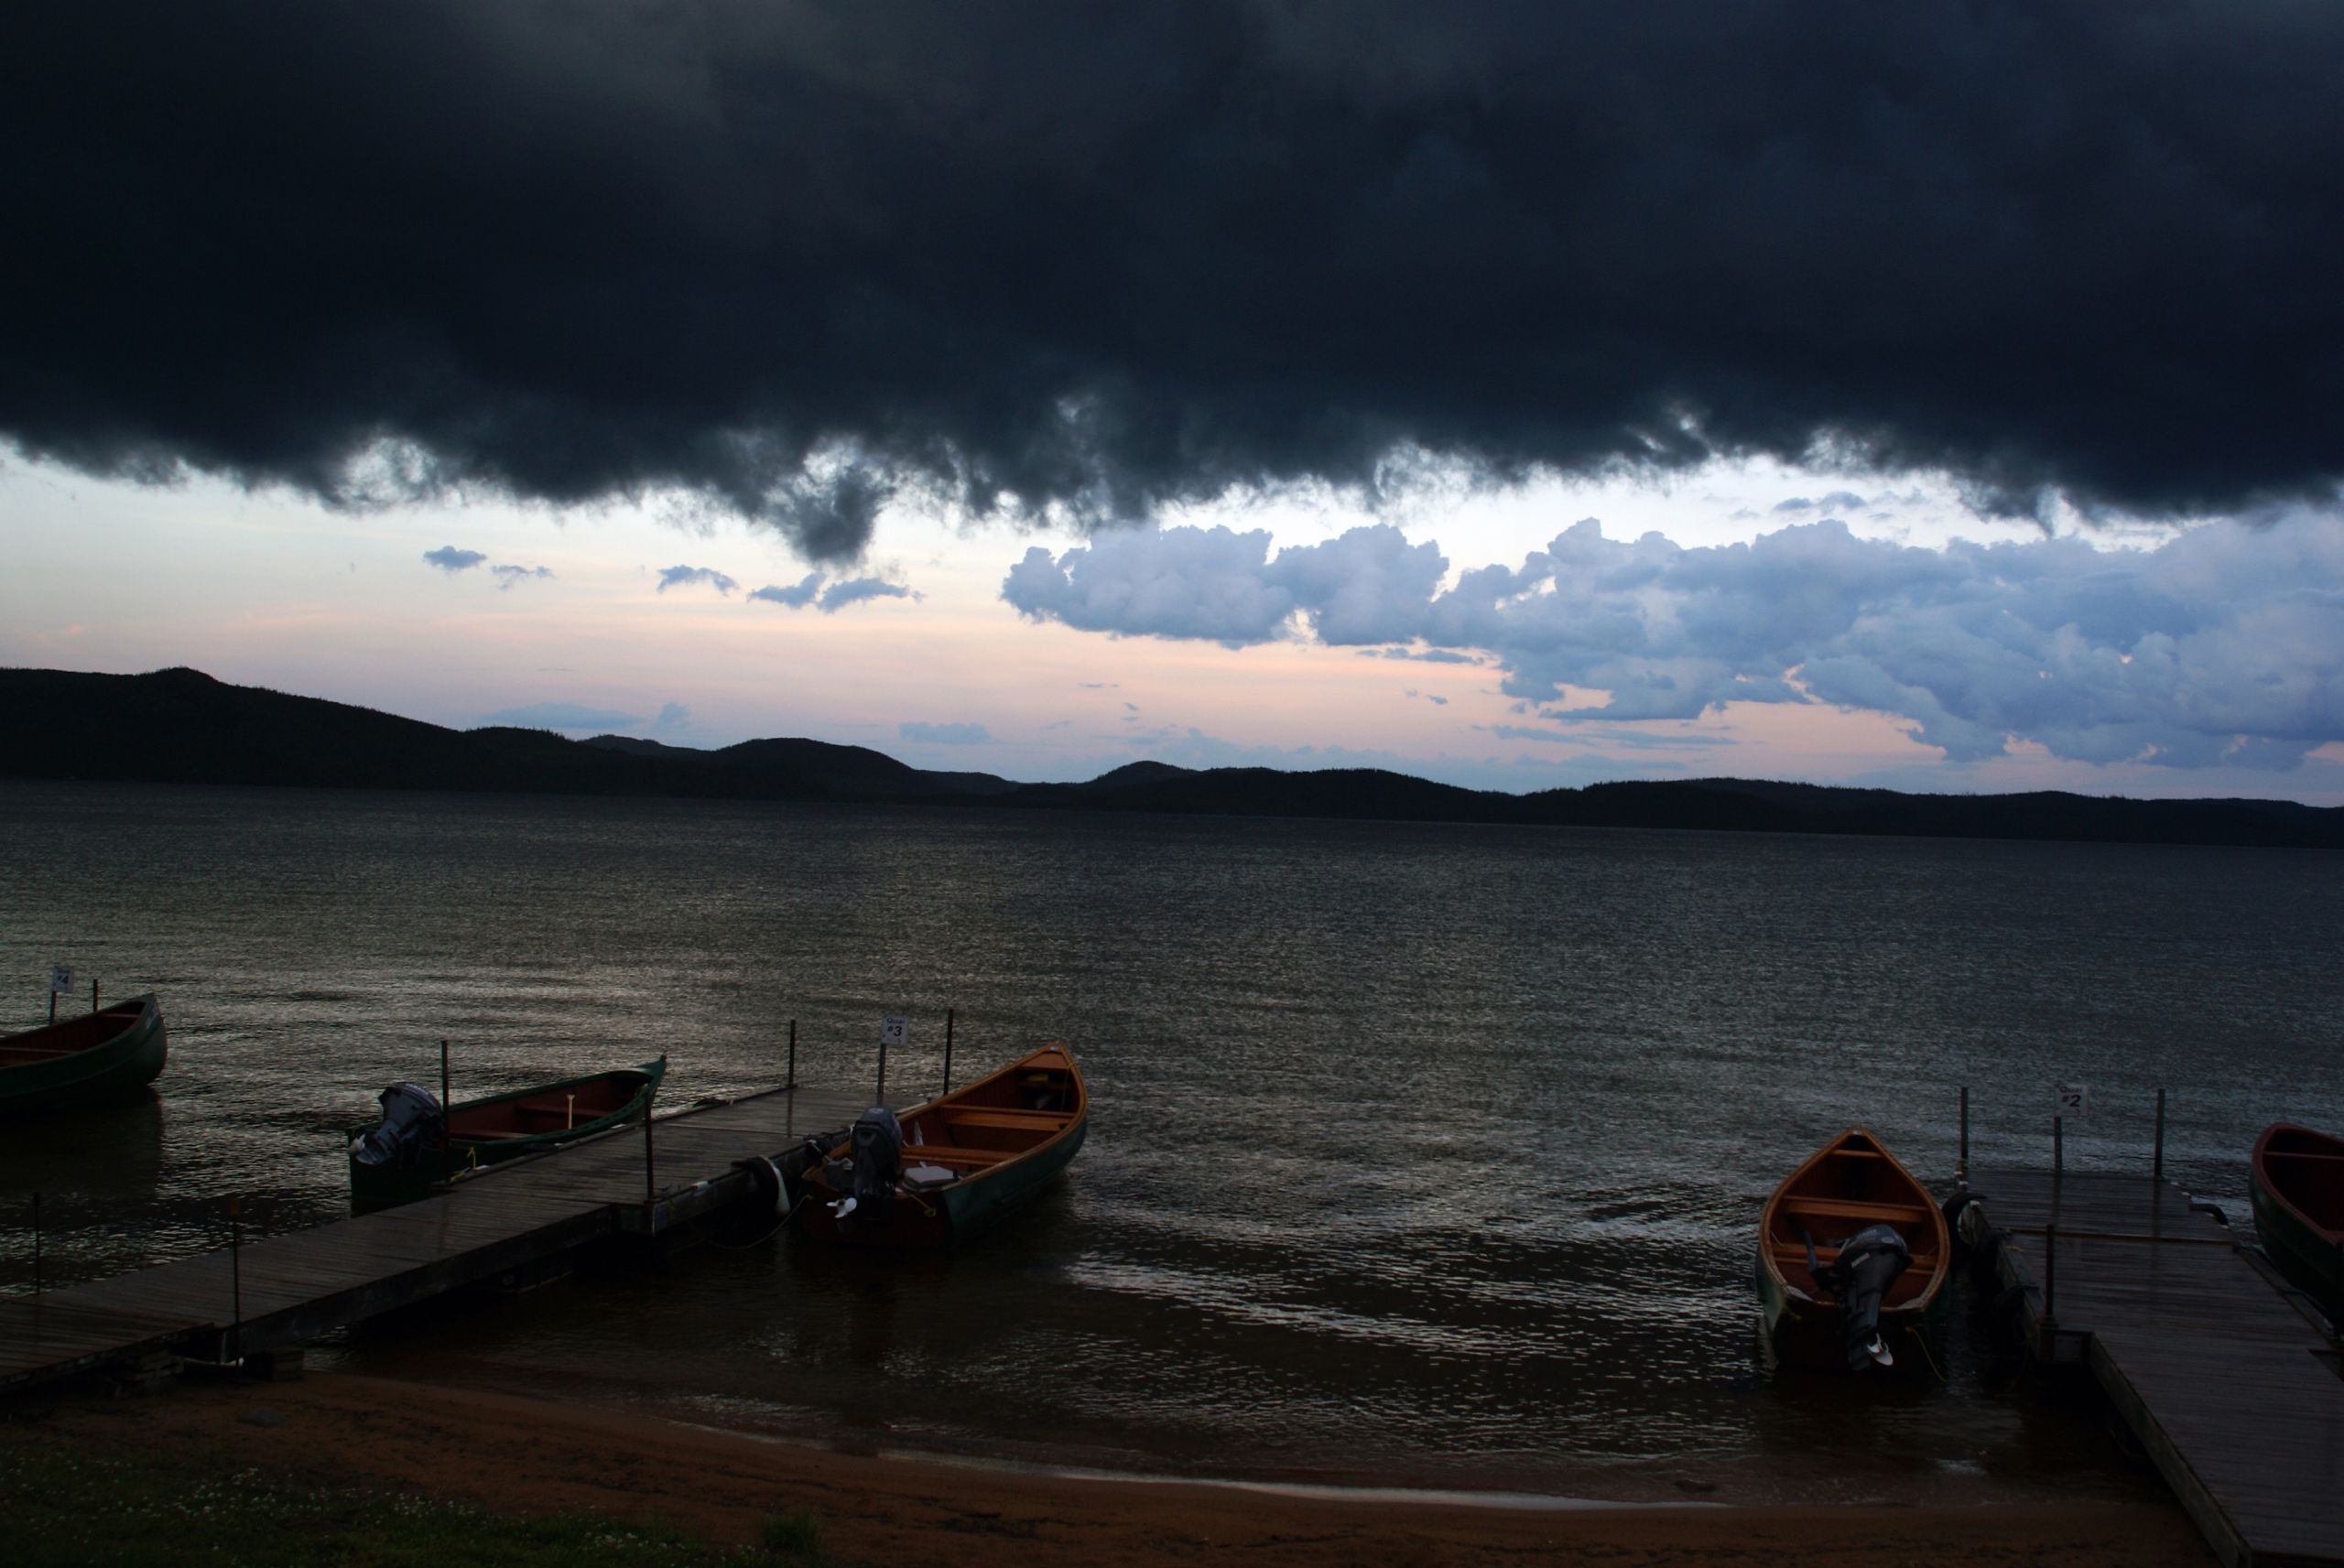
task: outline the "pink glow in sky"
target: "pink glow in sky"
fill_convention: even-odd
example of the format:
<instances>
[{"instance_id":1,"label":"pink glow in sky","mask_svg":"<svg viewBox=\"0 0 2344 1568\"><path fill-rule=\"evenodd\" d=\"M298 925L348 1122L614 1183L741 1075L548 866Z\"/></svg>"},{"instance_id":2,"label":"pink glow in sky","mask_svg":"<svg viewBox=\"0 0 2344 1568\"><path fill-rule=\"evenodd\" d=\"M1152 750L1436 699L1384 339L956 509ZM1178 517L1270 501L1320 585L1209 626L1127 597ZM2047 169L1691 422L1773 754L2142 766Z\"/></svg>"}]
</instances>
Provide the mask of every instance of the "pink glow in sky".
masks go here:
<instances>
[{"instance_id":1,"label":"pink glow in sky","mask_svg":"<svg viewBox=\"0 0 2344 1568\"><path fill-rule=\"evenodd\" d=\"M458 728L502 720L705 746L795 733L873 747L916 763L1039 780L1085 778L1143 755L1189 765L1384 766L1460 784L1519 791L1611 778L1732 774L1969 792L2051 787L2137 795L2239 795L2344 801L2338 673L2344 661L2344 555L2332 516L2110 535L1981 524L1922 486L1858 507L1846 485L1781 469L1718 470L1666 488L1561 485L1402 508L1377 568L1354 549L1374 520L1322 502L1243 503L1097 540L888 513L861 565L811 568L768 531L680 525L651 507L559 512L493 503L343 514L299 499L209 483L146 490L20 462L0 471L12 568L0 592L0 661L121 674L185 663L228 680L356 703ZM1081 601L1010 603L1010 578L1035 549ZM1483 568L1547 574L1527 592L1459 610L1460 585ZM2152 748L2230 724L2234 739L2181 764L2143 760ZM1275 581L1280 552L1300 547L1317 576L1298 588ZM2247 752L2270 734L2288 737L2288 766ZM1797 589L1764 563L1799 542ZM2128 675L2148 655L2182 661L2155 683ZM2025 615L2044 624L2021 637L1996 632ZM1398 581L1391 560L1433 575Z\"/></svg>"}]
</instances>

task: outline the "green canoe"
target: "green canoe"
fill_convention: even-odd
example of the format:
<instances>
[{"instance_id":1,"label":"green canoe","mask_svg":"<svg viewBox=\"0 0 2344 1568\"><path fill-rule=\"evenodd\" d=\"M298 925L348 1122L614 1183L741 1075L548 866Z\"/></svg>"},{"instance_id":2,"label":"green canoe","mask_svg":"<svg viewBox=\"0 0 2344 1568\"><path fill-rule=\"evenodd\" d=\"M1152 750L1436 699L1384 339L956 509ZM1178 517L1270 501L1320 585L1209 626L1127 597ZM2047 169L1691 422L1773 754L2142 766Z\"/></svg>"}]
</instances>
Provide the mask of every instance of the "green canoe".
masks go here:
<instances>
[{"instance_id":1,"label":"green canoe","mask_svg":"<svg viewBox=\"0 0 2344 1568\"><path fill-rule=\"evenodd\" d=\"M2251 1195L2257 1229L2267 1255L2290 1281L2314 1297L2332 1320L2344 1314L2344 1139L2293 1124L2279 1123L2267 1128L2256 1141L2250 1162Z\"/></svg>"},{"instance_id":2,"label":"green canoe","mask_svg":"<svg viewBox=\"0 0 2344 1568\"><path fill-rule=\"evenodd\" d=\"M167 1058L166 1032L156 999L149 993L71 1019L0 1039L0 1119L20 1119L125 1095L151 1082L161 1072Z\"/></svg>"},{"instance_id":3,"label":"green canoe","mask_svg":"<svg viewBox=\"0 0 2344 1568\"><path fill-rule=\"evenodd\" d=\"M349 1166L353 1212L361 1214L421 1199L437 1187L494 1165L566 1144L646 1117L667 1066L665 1055L638 1066L566 1079L458 1103L441 1112L435 1098L411 1084L385 1091L385 1110L402 1094L418 1098L428 1115L398 1134L389 1119L378 1128L353 1128Z\"/></svg>"}]
</instances>

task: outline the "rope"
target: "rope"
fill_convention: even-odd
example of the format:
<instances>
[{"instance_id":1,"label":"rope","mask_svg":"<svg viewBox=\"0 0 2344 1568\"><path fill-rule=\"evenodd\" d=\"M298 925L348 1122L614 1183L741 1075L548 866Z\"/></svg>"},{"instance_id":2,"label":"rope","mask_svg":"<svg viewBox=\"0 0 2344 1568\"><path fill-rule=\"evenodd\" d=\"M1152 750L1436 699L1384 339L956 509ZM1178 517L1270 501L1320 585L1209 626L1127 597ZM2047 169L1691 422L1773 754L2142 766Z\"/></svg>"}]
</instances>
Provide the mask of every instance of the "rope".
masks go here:
<instances>
[{"instance_id":1,"label":"rope","mask_svg":"<svg viewBox=\"0 0 2344 1568\"><path fill-rule=\"evenodd\" d=\"M1927 1343L1927 1336L1925 1331L1916 1327L1912 1336L1914 1342L1920 1350L1924 1360L1941 1385L1949 1383L1949 1379L1944 1370L1938 1367Z\"/></svg>"},{"instance_id":2,"label":"rope","mask_svg":"<svg viewBox=\"0 0 2344 1568\"><path fill-rule=\"evenodd\" d=\"M711 1244L720 1249L735 1250L749 1250L764 1246L788 1226L798 1211L802 1208L811 1195L808 1193L800 1197L773 1227L751 1241L738 1244L711 1239ZM695 1227L703 1225L713 1215L704 1214L694 1217L689 1224Z\"/></svg>"}]
</instances>

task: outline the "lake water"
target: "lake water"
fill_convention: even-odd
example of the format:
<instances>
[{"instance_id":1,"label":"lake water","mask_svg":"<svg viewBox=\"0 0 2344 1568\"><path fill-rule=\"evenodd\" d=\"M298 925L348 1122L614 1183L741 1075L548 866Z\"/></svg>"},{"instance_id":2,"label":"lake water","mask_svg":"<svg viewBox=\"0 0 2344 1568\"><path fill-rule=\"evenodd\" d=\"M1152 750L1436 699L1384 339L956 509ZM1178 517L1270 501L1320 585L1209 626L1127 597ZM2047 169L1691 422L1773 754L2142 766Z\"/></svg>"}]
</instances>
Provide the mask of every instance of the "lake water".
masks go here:
<instances>
[{"instance_id":1,"label":"lake water","mask_svg":"<svg viewBox=\"0 0 2344 1568\"><path fill-rule=\"evenodd\" d=\"M2051 1083L2087 1082L2091 1109L2067 1141L2071 1165L2146 1171L2154 1090L2169 1088L2168 1171L2243 1219L2246 1150L2269 1119L2344 1123L2344 877L2326 853L421 795L0 784L0 1026L39 1022L50 963L163 998L173 1057L151 1100L0 1134L0 1289L29 1284L28 1193L44 1191L51 1280L92 1277L217 1244L231 1194L263 1229L290 1229L344 1212L343 1135L388 1081L431 1078L448 1036L461 1095L670 1054L667 1104L772 1086L795 1018L806 1081L869 1083L882 1013L910 1013L915 1044L890 1058L896 1098L933 1086L950 1006L960 1078L1054 1037L1075 1050L1093 1091L1091 1139L1065 1182L984 1244L945 1259L877 1259L796 1242L678 1255L654 1275L585 1280L354 1333L331 1348L347 1368L591 1398L817 1441L1115 1467L1638 1498L1790 1498L2125 1495L2145 1483L2087 1408L2035 1389L1957 1331L1944 1384L1904 1389L1765 1372L1756 1356L1749 1262L1759 1204L1792 1164L1846 1125L1866 1124L1933 1183L1955 1169L1959 1087L1971 1087L1976 1159L2046 1162Z\"/></svg>"}]
</instances>

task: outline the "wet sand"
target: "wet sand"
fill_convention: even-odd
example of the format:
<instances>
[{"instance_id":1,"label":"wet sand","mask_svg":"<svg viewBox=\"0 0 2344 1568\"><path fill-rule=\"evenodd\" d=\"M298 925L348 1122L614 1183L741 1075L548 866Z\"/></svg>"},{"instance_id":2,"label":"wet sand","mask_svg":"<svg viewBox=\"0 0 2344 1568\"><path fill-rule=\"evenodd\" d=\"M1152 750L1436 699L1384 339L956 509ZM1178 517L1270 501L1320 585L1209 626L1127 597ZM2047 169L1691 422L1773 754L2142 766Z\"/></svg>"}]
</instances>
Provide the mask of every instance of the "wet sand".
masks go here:
<instances>
[{"instance_id":1,"label":"wet sand","mask_svg":"<svg viewBox=\"0 0 2344 1568\"><path fill-rule=\"evenodd\" d=\"M1802 1568L1888 1568L1895 1564L2070 1565L2074 1568L2203 1568L2214 1561L2180 1509L2166 1502L2091 1502L1947 1507L1603 1507L1535 1509L997 1470L927 1458L849 1454L667 1422L632 1412L353 1375L317 1374L277 1385L188 1386L138 1400L66 1399L12 1407L5 1433L13 1441L52 1430L125 1453L202 1453L297 1478L398 1489L523 1514L581 1509L680 1522L720 1542L748 1542L770 1515L808 1509L821 1519L831 1556L847 1562L943 1561L962 1568L1063 1562L1114 1565L1227 1560L1292 1565L1392 1564L1416 1568L1504 1561L1604 1563L1610 1568L1796 1563Z\"/></svg>"}]
</instances>

